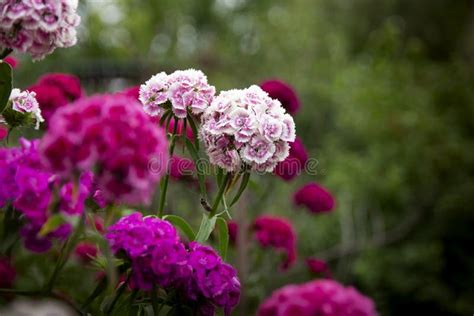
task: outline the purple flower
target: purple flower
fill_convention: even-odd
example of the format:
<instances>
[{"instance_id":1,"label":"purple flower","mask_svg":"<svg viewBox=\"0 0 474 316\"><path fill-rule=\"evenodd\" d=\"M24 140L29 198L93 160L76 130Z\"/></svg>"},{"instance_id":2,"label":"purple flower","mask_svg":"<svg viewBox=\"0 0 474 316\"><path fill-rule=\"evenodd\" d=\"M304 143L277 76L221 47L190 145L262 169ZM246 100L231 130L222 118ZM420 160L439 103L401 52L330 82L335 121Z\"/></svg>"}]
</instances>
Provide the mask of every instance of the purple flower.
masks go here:
<instances>
[{"instance_id":1,"label":"purple flower","mask_svg":"<svg viewBox=\"0 0 474 316\"><path fill-rule=\"evenodd\" d=\"M373 301L360 293L352 287L345 287L336 281L328 280L318 280L299 285L288 285L276 291L260 305L257 314L259 316L292 316L296 315L307 316L315 315L326 316L345 316L349 315L366 316L376 316L377 314Z\"/></svg>"},{"instance_id":2,"label":"purple flower","mask_svg":"<svg viewBox=\"0 0 474 316\"><path fill-rule=\"evenodd\" d=\"M135 212L130 215L123 217L116 223L108 228L108 231L105 236L109 242L111 248L116 254L121 251L124 251L129 258L133 259L145 254L151 254L151 250L154 245L161 240L166 239L178 242L178 237L176 229L168 222L154 217L142 217L142 213Z\"/></svg>"},{"instance_id":3,"label":"purple flower","mask_svg":"<svg viewBox=\"0 0 474 316\"><path fill-rule=\"evenodd\" d=\"M51 119L49 129L43 138L40 147L42 155L48 167L62 175L64 179L69 179L72 174L94 170L96 183L105 200L133 204L148 203L154 190L155 185L164 173L167 159L167 141L163 130L151 122L150 118L141 110L137 101L130 97L118 95L101 95L80 99L69 106L60 108Z\"/></svg>"},{"instance_id":4,"label":"purple flower","mask_svg":"<svg viewBox=\"0 0 474 316\"><path fill-rule=\"evenodd\" d=\"M73 184L69 183L62 186L57 180L57 176L46 169L42 163L38 151L38 140L32 141L20 139L21 146L5 149L0 149L0 207L10 203L22 214L25 222L20 231L26 248L36 252L43 252L50 248L54 239L66 239L70 233L72 227L68 224L64 224L44 236L38 236L41 229L51 215L49 207L53 200L53 191L56 187L60 193L58 198L59 212L66 216L76 216L82 214L85 201L90 192L91 174L84 174L79 178L77 195L72 192Z\"/></svg>"},{"instance_id":5,"label":"purple flower","mask_svg":"<svg viewBox=\"0 0 474 316\"><path fill-rule=\"evenodd\" d=\"M285 218L267 215L261 215L254 220L253 227L255 231L255 238L262 247L271 247L283 251L286 255L286 259L282 265L282 269L286 270L296 261L296 236L292 224Z\"/></svg>"},{"instance_id":6,"label":"purple flower","mask_svg":"<svg viewBox=\"0 0 474 316\"><path fill-rule=\"evenodd\" d=\"M300 106L300 102L297 95L295 91L291 86L284 82L279 80L269 80L260 84L261 88L268 93L271 98L279 100L284 108L292 115L293 115L299 110Z\"/></svg>"},{"instance_id":7,"label":"purple flower","mask_svg":"<svg viewBox=\"0 0 474 316\"><path fill-rule=\"evenodd\" d=\"M189 260L188 264L193 268L193 279L191 289L198 289L199 293L190 296L197 297L201 295L208 299L214 304L219 307L223 307L226 315L229 315L233 307L238 303L240 296L240 283L237 277L236 270L231 266L222 262L222 260L212 248L194 242L189 243Z\"/></svg>"},{"instance_id":8,"label":"purple flower","mask_svg":"<svg viewBox=\"0 0 474 316\"><path fill-rule=\"evenodd\" d=\"M295 205L299 206L303 206L309 209L313 213L329 212L333 210L335 203L334 199L329 191L323 187L313 182L307 184L302 187L294 194L293 199Z\"/></svg>"}]
</instances>

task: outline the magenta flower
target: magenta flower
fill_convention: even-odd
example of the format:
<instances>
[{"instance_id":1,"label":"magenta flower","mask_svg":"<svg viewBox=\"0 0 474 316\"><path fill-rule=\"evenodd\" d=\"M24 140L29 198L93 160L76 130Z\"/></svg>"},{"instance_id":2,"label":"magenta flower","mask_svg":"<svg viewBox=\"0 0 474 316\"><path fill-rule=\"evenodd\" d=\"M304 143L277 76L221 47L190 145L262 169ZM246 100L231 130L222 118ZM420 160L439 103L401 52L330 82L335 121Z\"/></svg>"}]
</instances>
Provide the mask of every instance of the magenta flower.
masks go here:
<instances>
[{"instance_id":1,"label":"magenta flower","mask_svg":"<svg viewBox=\"0 0 474 316\"><path fill-rule=\"evenodd\" d=\"M59 108L82 97L83 95L83 91L80 84L79 78L72 75L59 73L52 73L41 76L37 83L29 87L28 90L36 93L36 98L38 101L43 116L47 124L55 112Z\"/></svg>"},{"instance_id":2,"label":"magenta flower","mask_svg":"<svg viewBox=\"0 0 474 316\"><path fill-rule=\"evenodd\" d=\"M360 293L352 287L345 287L336 281L330 280L318 280L298 285L289 285L277 290L261 304L257 312L257 316L292 316L296 315L307 316L313 315L328 316L346 316L350 315L365 316L377 316L377 314L373 301Z\"/></svg>"},{"instance_id":3,"label":"magenta flower","mask_svg":"<svg viewBox=\"0 0 474 316\"><path fill-rule=\"evenodd\" d=\"M119 92L121 94L123 94L127 96L131 97L137 100L138 102L139 98L139 94L140 88L139 86L132 86L127 88L126 88Z\"/></svg>"},{"instance_id":4,"label":"magenta flower","mask_svg":"<svg viewBox=\"0 0 474 316\"><path fill-rule=\"evenodd\" d=\"M261 215L254 220L253 227L255 234L255 238L262 247L271 247L284 252L286 256L286 260L282 263L282 269L286 270L296 261L296 236L292 224L286 218L267 215Z\"/></svg>"},{"instance_id":5,"label":"magenta flower","mask_svg":"<svg viewBox=\"0 0 474 316\"><path fill-rule=\"evenodd\" d=\"M167 141L162 129L155 125L131 97L116 95L101 95L80 99L69 106L60 108L51 119L50 124L55 128L50 128L42 139L40 149L47 166L67 179L73 174L86 171L94 170L96 183L105 200L133 204L148 203L154 190L156 184L164 173L167 159Z\"/></svg>"},{"instance_id":6,"label":"magenta flower","mask_svg":"<svg viewBox=\"0 0 474 316\"><path fill-rule=\"evenodd\" d=\"M332 274L326 262L322 260L314 258L307 258L306 260L306 264L310 272L314 273L315 274L321 274L325 277L330 279Z\"/></svg>"},{"instance_id":7,"label":"magenta flower","mask_svg":"<svg viewBox=\"0 0 474 316\"><path fill-rule=\"evenodd\" d=\"M4 139L8 134L8 128L5 127L0 125L0 141Z\"/></svg>"},{"instance_id":8,"label":"magenta flower","mask_svg":"<svg viewBox=\"0 0 474 316\"><path fill-rule=\"evenodd\" d=\"M79 259L79 261L85 264L89 263L96 258L99 252L99 251L96 245L92 243L88 242L82 242L78 243L74 251L75 256Z\"/></svg>"},{"instance_id":9,"label":"magenta flower","mask_svg":"<svg viewBox=\"0 0 474 316\"><path fill-rule=\"evenodd\" d=\"M290 143L289 156L285 160L281 162L275 167L274 172L275 174L286 181L292 180L301 173L304 168L306 164L308 159L308 155L304 146L300 138L298 136L294 142Z\"/></svg>"},{"instance_id":10,"label":"magenta flower","mask_svg":"<svg viewBox=\"0 0 474 316\"><path fill-rule=\"evenodd\" d=\"M228 221L227 223L229 235L229 238L230 244L234 245L237 243L239 231L239 227L237 222L232 220Z\"/></svg>"},{"instance_id":11,"label":"magenta flower","mask_svg":"<svg viewBox=\"0 0 474 316\"><path fill-rule=\"evenodd\" d=\"M21 52L28 52L36 61L51 53L58 47L69 47L75 45L77 40L76 35L76 28L80 22L80 18L76 13L78 2L77 0L44 0L40 1L20 0L5 0L0 3L0 47L9 48Z\"/></svg>"},{"instance_id":12,"label":"magenta flower","mask_svg":"<svg viewBox=\"0 0 474 316\"><path fill-rule=\"evenodd\" d=\"M192 267L193 277L191 285L187 288L189 297L196 299L200 294L217 306L224 308L225 315L229 315L232 309L239 302L240 294L240 283L237 277L236 270L231 266L222 262L222 260L212 248L194 242L189 243L189 253L188 264ZM197 293L189 293L193 290L197 289Z\"/></svg>"},{"instance_id":13,"label":"magenta flower","mask_svg":"<svg viewBox=\"0 0 474 316\"><path fill-rule=\"evenodd\" d=\"M13 69L17 68L19 64L18 60L12 56L9 56L2 60L6 63L8 63L11 67Z\"/></svg>"},{"instance_id":14,"label":"magenta flower","mask_svg":"<svg viewBox=\"0 0 474 316\"><path fill-rule=\"evenodd\" d=\"M313 182L307 184L302 187L294 194L293 199L295 205L299 206L303 206L309 209L313 213L329 212L333 210L335 203L334 199L329 191L323 187Z\"/></svg>"},{"instance_id":15,"label":"magenta flower","mask_svg":"<svg viewBox=\"0 0 474 316\"><path fill-rule=\"evenodd\" d=\"M271 98L279 100L283 106L289 114L293 115L299 110L300 106L300 102L298 97L295 91L291 86L284 82L279 80L269 80L260 84L260 87L265 91L266 91Z\"/></svg>"},{"instance_id":16,"label":"magenta flower","mask_svg":"<svg viewBox=\"0 0 474 316\"><path fill-rule=\"evenodd\" d=\"M6 257L0 257L0 288L12 288L16 277L16 271L10 262L10 259Z\"/></svg>"},{"instance_id":17,"label":"magenta flower","mask_svg":"<svg viewBox=\"0 0 474 316\"><path fill-rule=\"evenodd\" d=\"M234 90L224 91L219 94L202 116L201 138L204 142L210 162L230 172L236 172L246 165L250 166L253 170L264 172L272 172L276 165L287 157L289 153L289 143L295 140L295 127L293 119L281 106L279 101L271 99L266 93L257 86L253 86L243 90Z\"/></svg>"},{"instance_id":18,"label":"magenta flower","mask_svg":"<svg viewBox=\"0 0 474 316\"><path fill-rule=\"evenodd\" d=\"M195 171L195 167L194 162L190 159L178 156L179 155L174 155L169 161L170 165L169 166L170 170L169 171L171 178L178 180L193 180L192 177Z\"/></svg>"},{"instance_id":19,"label":"magenta flower","mask_svg":"<svg viewBox=\"0 0 474 316\"><path fill-rule=\"evenodd\" d=\"M5 149L0 149L0 207L11 203L17 211L21 212L25 223L20 230L26 248L32 251L41 252L48 250L51 246L53 240L58 239L63 240L68 237L72 227L68 224L64 224L44 236L38 235L43 225L51 215L49 206L52 202L53 189L57 188L59 193L58 208L59 213L65 216L77 216L83 213L85 201L91 191L91 174L85 174L81 175L77 184L70 182L61 185L57 180L57 176L46 169L41 160L38 151L38 141L31 141L20 139L21 146ZM72 195L72 185L77 185L79 193L76 197Z\"/></svg>"}]
</instances>

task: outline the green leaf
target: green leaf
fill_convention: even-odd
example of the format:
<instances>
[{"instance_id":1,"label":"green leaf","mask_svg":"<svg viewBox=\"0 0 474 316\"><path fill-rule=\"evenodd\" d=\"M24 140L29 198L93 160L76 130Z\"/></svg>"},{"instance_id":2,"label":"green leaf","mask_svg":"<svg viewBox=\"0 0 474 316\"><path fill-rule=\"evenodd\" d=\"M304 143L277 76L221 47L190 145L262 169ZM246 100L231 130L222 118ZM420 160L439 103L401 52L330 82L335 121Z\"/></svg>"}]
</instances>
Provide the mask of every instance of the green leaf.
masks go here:
<instances>
[{"instance_id":1,"label":"green leaf","mask_svg":"<svg viewBox=\"0 0 474 316\"><path fill-rule=\"evenodd\" d=\"M66 223L66 221L61 215L57 214L52 216L47 220L47 221L41 228L39 232L39 236L43 237L57 229L62 224Z\"/></svg>"},{"instance_id":2,"label":"green leaf","mask_svg":"<svg viewBox=\"0 0 474 316\"><path fill-rule=\"evenodd\" d=\"M229 236L228 227L226 222L223 218L219 217L218 217L216 221L216 225L218 230L219 236L219 252L223 260L227 259L226 258L229 240Z\"/></svg>"},{"instance_id":3,"label":"green leaf","mask_svg":"<svg viewBox=\"0 0 474 316\"><path fill-rule=\"evenodd\" d=\"M230 204L230 207L232 207L239 199L245 190L249 182L250 178L250 172L245 172L244 176L242 178L240 186L237 193L236 194Z\"/></svg>"},{"instance_id":4,"label":"green leaf","mask_svg":"<svg viewBox=\"0 0 474 316\"><path fill-rule=\"evenodd\" d=\"M164 123L168 117L168 115L169 117L172 113L170 109L169 111L165 112L161 118L160 117L159 125L162 126L163 126Z\"/></svg>"},{"instance_id":5,"label":"green leaf","mask_svg":"<svg viewBox=\"0 0 474 316\"><path fill-rule=\"evenodd\" d=\"M172 223L173 225L178 227L187 237L190 241L192 241L196 239L195 234L191 226L181 217L174 215L166 215L162 218Z\"/></svg>"},{"instance_id":6,"label":"green leaf","mask_svg":"<svg viewBox=\"0 0 474 316\"><path fill-rule=\"evenodd\" d=\"M193 134L193 142L195 145L197 151L199 151L199 147L198 132L196 125L193 118L191 114L188 114L188 118L189 124L192 130Z\"/></svg>"},{"instance_id":7,"label":"green leaf","mask_svg":"<svg viewBox=\"0 0 474 316\"><path fill-rule=\"evenodd\" d=\"M201 197L206 198L207 196L205 178L205 174L203 169L201 165L201 161L198 152L195 147L193 143L187 138L185 138L185 143L188 150L195 164L199 185Z\"/></svg>"},{"instance_id":8,"label":"green leaf","mask_svg":"<svg viewBox=\"0 0 474 316\"><path fill-rule=\"evenodd\" d=\"M10 65L0 60L0 114L3 112L7 105L11 93L12 87L12 70Z\"/></svg>"},{"instance_id":9,"label":"green leaf","mask_svg":"<svg viewBox=\"0 0 474 316\"><path fill-rule=\"evenodd\" d=\"M196 236L196 241L200 243L207 241L210 235L214 229L215 227L217 217L215 216L214 216L210 218L207 214L203 214L203 216L200 227L199 231Z\"/></svg>"}]
</instances>

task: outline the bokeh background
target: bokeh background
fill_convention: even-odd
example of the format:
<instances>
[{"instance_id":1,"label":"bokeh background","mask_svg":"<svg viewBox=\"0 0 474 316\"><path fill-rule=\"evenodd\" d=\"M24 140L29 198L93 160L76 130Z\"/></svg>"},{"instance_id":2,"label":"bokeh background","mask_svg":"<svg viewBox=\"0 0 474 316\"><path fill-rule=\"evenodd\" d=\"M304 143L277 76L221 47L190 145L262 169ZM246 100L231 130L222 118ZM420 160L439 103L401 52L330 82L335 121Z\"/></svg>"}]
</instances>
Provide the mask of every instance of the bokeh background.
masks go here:
<instances>
[{"instance_id":1,"label":"bokeh background","mask_svg":"<svg viewBox=\"0 0 474 316\"><path fill-rule=\"evenodd\" d=\"M203 70L218 89L243 88L270 78L279 78L291 84L301 97L302 109L295 116L297 131L312 157L318 160L317 175L302 175L289 184L277 178L255 180L258 185L272 186L266 200L260 201L257 187L234 212L249 223L257 213L274 213L290 218L298 234L298 263L287 272L282 272L271 258L255 264L251 259L256 250L249 246L248 261L233 253L244 276L245 294L238 315L251 315L260 301L282 284L306 281L314 277L306 269L304 259L310 256L323 259L329 263L335 279L355 286L374 299L381 315L471 315L474 311L474 211L474 2L470 0L131 0L80 0L82 21L79 45L70 49L57 51L42 62L34 63L25 58L15 72L15 85L23 88L33 84L37 77L46 72L68 72L79 76L89 93L100 91L114 91L144 82L154 73L192 67ZM292 207L291 196L298 187L309 181L315 181L329 188L337 200L337 206L333 213L313 215ZM179 188L174 189L172 206L177 212L200 213L195 197Z\"/></svg>"}]
</instances>

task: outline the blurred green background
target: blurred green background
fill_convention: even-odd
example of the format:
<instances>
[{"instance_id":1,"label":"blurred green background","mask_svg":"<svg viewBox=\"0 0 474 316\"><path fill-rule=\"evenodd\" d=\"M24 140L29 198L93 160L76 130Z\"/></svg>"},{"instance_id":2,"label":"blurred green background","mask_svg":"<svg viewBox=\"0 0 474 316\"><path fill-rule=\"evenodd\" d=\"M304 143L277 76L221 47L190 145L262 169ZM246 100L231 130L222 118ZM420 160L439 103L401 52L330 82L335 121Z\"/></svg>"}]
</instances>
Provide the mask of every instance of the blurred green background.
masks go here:
<instances>
[{"instance_id":1,"label":"blurred green background","mask_svg":"<svg viewBox=\"0 0 474 316\"><path fill-rule=\"evenodd\" d=\"M69 72L78 75L89 92L117 90L144 82L154 73L192 67L203 70L218 89L242 88L269 78L280 78L294 86L302 101L302 109L295 117L297 129L312 157L318 159L318 176L303 176L288 184L276 178L271 198L260 210L246 209L249 217L256 212L269 212L291 217L298 234L299 264L286 273L279 271L277 265L249 266L244 303L239 314L250 315L260 300L281 284L306 281L311 278L304 265L304 257L312 256L328 260L336 279L356 286L364 293L374 298L381 315L471 315L474 311L474 211L474 1L470 0L165 0L92 0L80 2L81 15L80 42L74 48L58 50L42 62L33 63L24 58L15 73L15 86L25 87L33 83L40 74L47 72ZM337 210L331 214L313 215L292 209L290 198L296 188L308 181L317 181L328 187L337 198ZM269 276L263 282L251 281L254 269Z\"/></svg>"}]
</instances>

